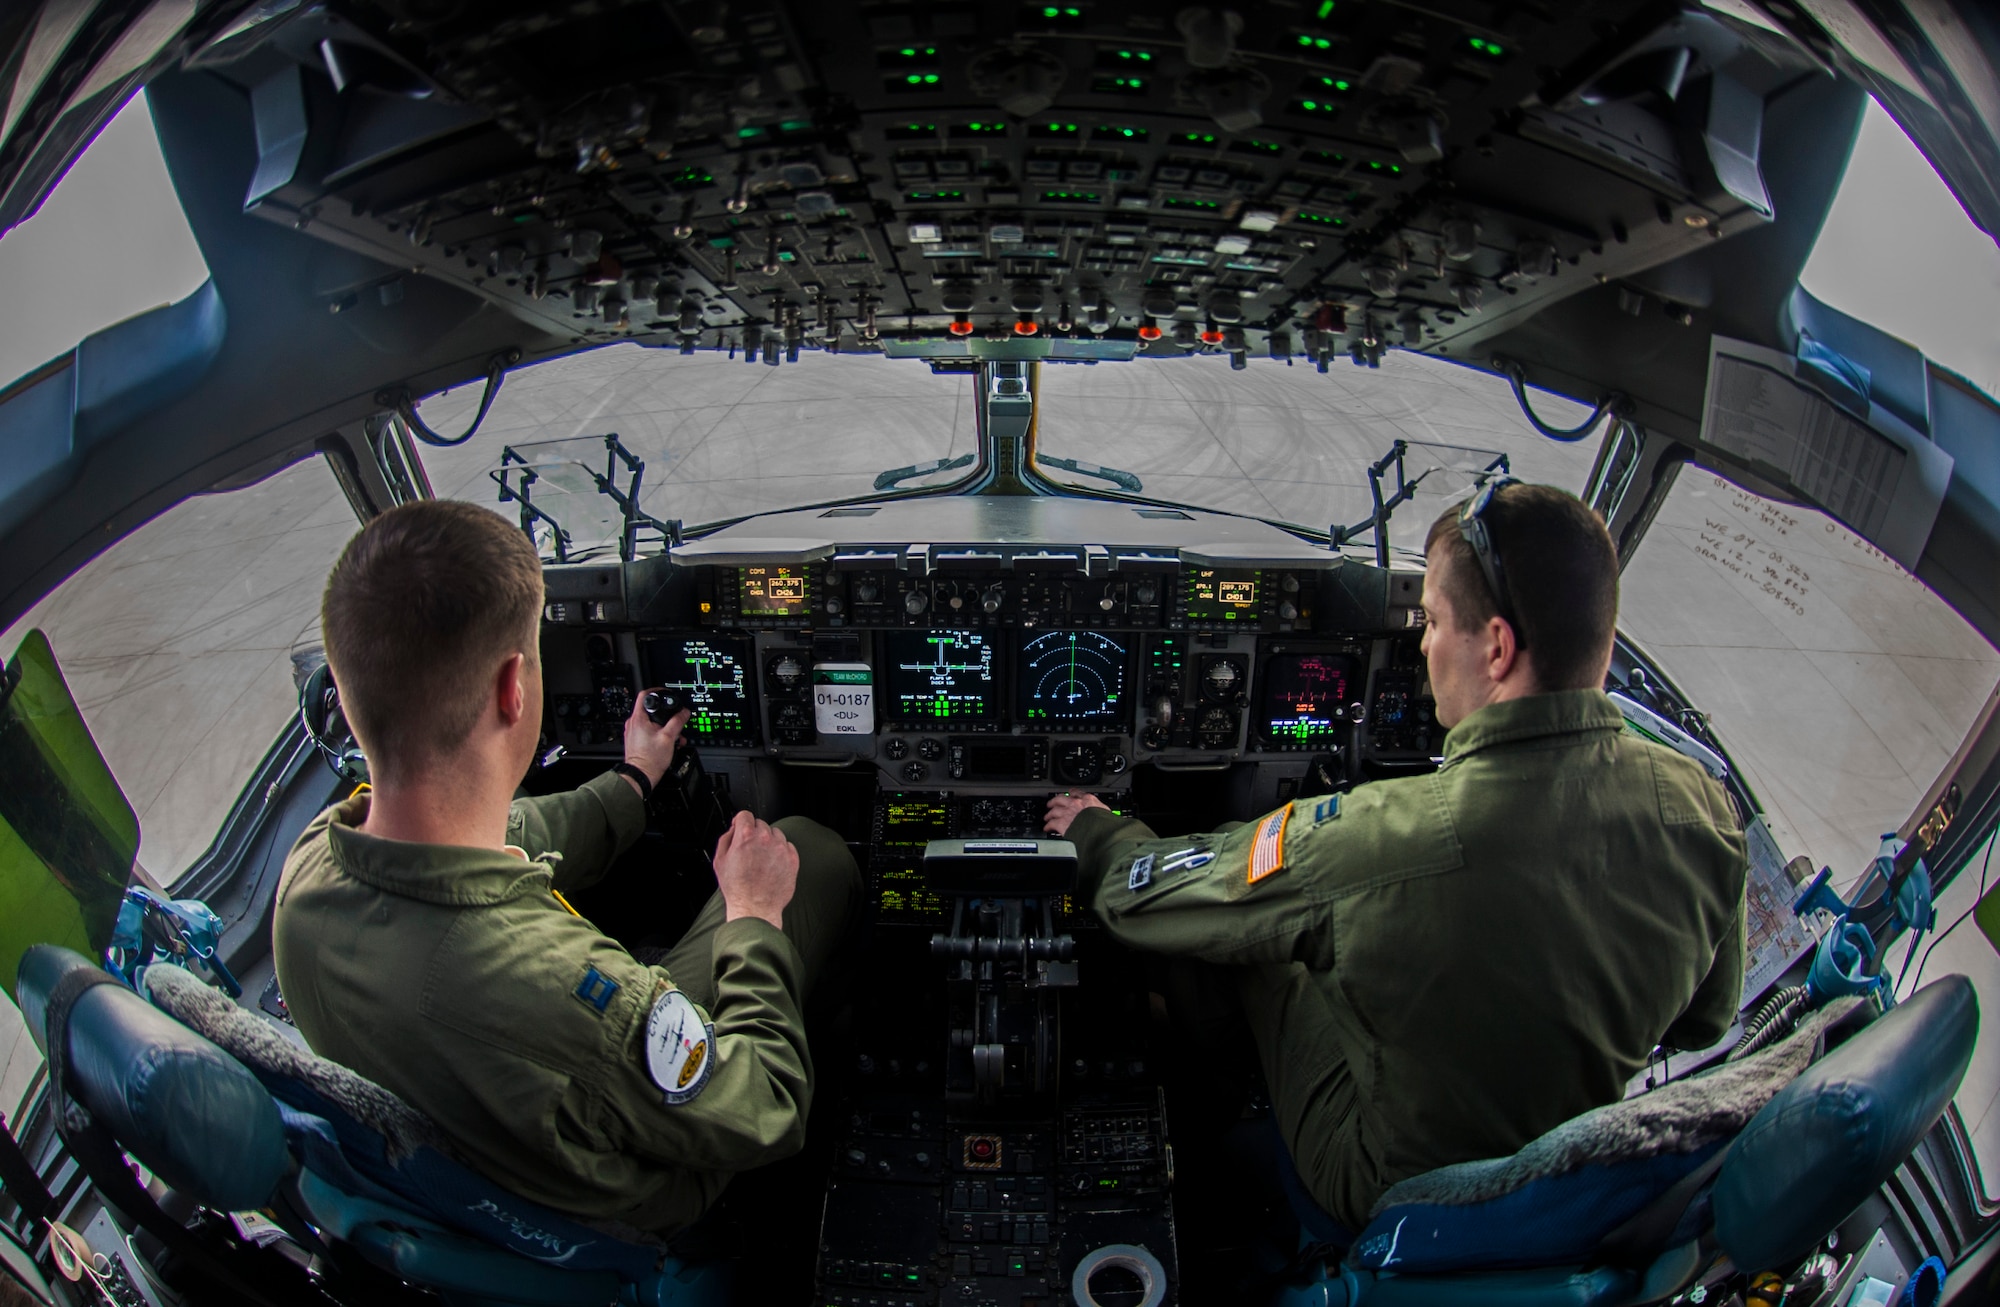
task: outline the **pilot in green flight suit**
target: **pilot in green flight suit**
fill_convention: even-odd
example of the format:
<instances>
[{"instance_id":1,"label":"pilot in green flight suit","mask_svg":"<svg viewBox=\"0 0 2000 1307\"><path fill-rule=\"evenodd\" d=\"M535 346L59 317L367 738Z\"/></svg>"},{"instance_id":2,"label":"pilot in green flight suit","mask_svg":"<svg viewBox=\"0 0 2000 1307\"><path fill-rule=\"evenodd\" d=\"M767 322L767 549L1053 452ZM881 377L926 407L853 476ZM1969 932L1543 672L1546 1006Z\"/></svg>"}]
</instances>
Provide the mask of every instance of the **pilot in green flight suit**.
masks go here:
<instances>
[{"instance_id":1,"label":"pilot in green flight suit","mask_svg":"<svg viewBox=\"0 0 2000 1307\"><path fill-rule=\"evenodd\" d=\"M350 542L329 579L322 610L326 649L351 727L369 759L374 788L320 815L291 850L279 890L273 934L276 968L291 1014L313 1049L386 1086L434 1120L469 1163L512 1191L563 1210L668 1233L693 1224L734 1174L799 1150L814 1082L800 1006L831 955L859 896L859 874L841 839L814 823L790 818L772 826L740 813L713 856L719 890L660 966L644 965L570 909L559 893L590 884L645 828L645 795L668 768L687 714L658 727L636 709L625 727L626 763L569 793L512 801L537 745L543 691L536 651L543 592L539 561L524 535L493 513L471 504L425 501L381 515Z\"/></svg>"},{"instance_id":2,"label":"pilot in green flight suit","mask_svg":"<svg viewBox=\"0 0 2000 1307\"><path fill-rule=\"evenodd\" d=\"M1565 1120L1617 1099L1657 1044L1696 1050L1722 1039L1735 1016L1743 980L1746 847L1730 797L1694 761L1624 731L1621 713L1600 689L1609 665L1617 603L1617 554L1599 517L1564 491L1508 481L1436 522L1428 537L1424 647L1439 720L1450 727L1439 771L1293 802L1255 822L1210 834L1163 840L1138 821L1116 818L1089 796L1060 796L1050 804L1049 828L1077 843L1085 893L1113 936L1137 948L1206 961L1239 998L1269 1086L1277 1128L1311 1197L1353 1232L1388 1185L1445 1164L1509 1154Z\"/></svg>"}]
</instances>

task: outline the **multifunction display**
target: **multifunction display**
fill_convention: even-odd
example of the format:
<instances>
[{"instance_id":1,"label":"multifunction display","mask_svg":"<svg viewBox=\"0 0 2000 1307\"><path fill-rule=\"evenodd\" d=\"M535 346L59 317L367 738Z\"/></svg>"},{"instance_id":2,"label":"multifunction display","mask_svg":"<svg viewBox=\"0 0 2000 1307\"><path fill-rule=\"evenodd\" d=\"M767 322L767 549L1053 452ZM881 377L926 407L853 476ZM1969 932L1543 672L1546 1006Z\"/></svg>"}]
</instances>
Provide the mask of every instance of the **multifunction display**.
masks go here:
<instances>
[{"instance_id":1,"label":"multifunction display","mask_svg":"<svg viewBox=\"0 0 2000 1307\"><path fill-rule=\"evenodd\" d=\"M1000 713L995 638L984 632L934 630L891 634L884 639L888 699L886 715L894 722L906 725L962 729L996 723Z\"/></svg>"},{"instance_id":2,"label":"multifunction display","mask_svg":"<svg viewBox=\"0 0 2000 1307\"><path fill-rule=\"evenodd\" d=\"M1345 731L1345 712L1357 689L1358 660L1350 654L1331 652L1281 652L1269 657L1263 669L1259 729L1267 741L1281 749L1332 748L1341 742Z\"/></svg>"},{"instance_id":3,"label":"multifunction display","mask_svg":"<svg viewBox=\"0 0 2000 1307\"><path fill-rule=\"evenodd\" d=\"M739 573L739 612L744 617L803 617L809 612L809 594L807 570L804 566L744 566Z\"/></svg>"},{"instance_id":4,"label":"multifunction display","mask_svg":"<svg viewBox=\"0 0 2000 1307\"><path fill-rule=\"evenodd\" d=\"M749 639L704 634L696 637L661 637L641 641L650 685L664 686L677 692L691 710L687 731L695 740L725 744L758 742L749 672L751 652Z\"/></svg>"},{"instance_id":5,"label":"multifunction display","mask_svg":"<svg viewBox=\"0 0 2000 1307\"><path fill-rule=\"evenodd\" d=\"M1261 611L1263 583L1257 571L1191 568L1183 574L1183 612L1187 621L1201 624L1232 623L1257 624Z\"/></svg>"},{"instance_id":6,"label":"multifunction display","mask_svg":"<svg viewBox=\"0 0 2000 1307\"><path fill-rule=\"evenodd\" d=\"M1052 730L1079 729L1116 729L1126 726L1131 715L1126 690L1131 651L1129 638L1092 631L1053 631L1030 637L1024 633L1019 647L1016 678L1017 720L1030 727Z\"/></svg>"}]
</instances>

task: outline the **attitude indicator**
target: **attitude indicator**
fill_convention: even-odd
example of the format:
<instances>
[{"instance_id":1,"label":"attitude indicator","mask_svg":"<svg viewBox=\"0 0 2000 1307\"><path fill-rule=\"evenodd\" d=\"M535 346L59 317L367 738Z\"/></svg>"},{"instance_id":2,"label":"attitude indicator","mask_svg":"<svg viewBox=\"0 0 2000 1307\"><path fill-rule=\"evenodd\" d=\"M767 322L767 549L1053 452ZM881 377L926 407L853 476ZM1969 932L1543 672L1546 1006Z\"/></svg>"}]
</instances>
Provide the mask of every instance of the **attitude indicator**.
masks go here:
<instances>
[{"instance_id":1,"label":"attitude indicator","mask_svg":"<svg viewBox=\"0 0 2000 1307\"><path fill-rule=\"evenodd\" d=\"M953 727L982 725L997 720L995 647L988 635L976 631L938 631L897 633L888 640L890 709L893 719L908 724Z\"/></svg>"},{"instance_id":2,"label":"attitude indicator","mask_svg":"<svg viewBox=\"0 0 2000 1307\"><path fill-rule=\"evenodd\" d=\"M718 636L649 641L648 660L652 683L675 691L689 710L688 737L707 742L739 742L753 738L753 718L746 666L748 651L737 641Z\"/></svg>"},{"instance_id":3,"label":"attitude indicator","mask_svg":"<svg viewBox=\"0 0 2000 1307\"><path fill-rule=\"evenodd\" d=\"M1121 638L1093 631L1051 631L1025 641L1020 650L1017 709L1021 722L1046 729L1116 729L1128 724L1126 681L1130 660L1130 645Z\"/></svg>"}]
</instances>

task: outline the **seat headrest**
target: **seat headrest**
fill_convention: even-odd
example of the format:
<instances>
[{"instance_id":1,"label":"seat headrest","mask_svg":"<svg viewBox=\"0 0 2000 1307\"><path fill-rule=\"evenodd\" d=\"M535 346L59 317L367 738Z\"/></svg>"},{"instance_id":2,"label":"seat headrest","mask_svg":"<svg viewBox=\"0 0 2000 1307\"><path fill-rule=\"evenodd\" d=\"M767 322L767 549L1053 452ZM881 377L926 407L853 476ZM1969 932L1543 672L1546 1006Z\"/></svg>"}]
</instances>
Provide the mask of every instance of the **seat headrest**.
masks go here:
<instances>
[{"instance_id":1,"label":"seat headrest","mask_svg":"<svg viewBox=\"0 0 2000 1307\"><path fill-rule=\"evenodd\" d=\"M63 1032L45 1030L51 996L67 974L97 970L91 962L73 951L53 945L36 945L25 952L16 983L24 1019L40 1046L51 1036L64 1039L66 1090L135 1157L176 1190L204 1206L223 1211L252 1210L267 1204L291 1165L276 1105L255 1077L230 1055L118 983L96 985L74 999Z\"/></svg>"},{"instance_id":2,"label":"seat headrest","mask_svg":"<svg viewBox=\"0 0 2000 1307\"><path fill-rule=\"evenodd\" d=\"M1978 1033L1978 1004L1972 985L1963 975L1950 975L1936 981L1879 1018L1810 1067L1765 1106L1739 1136L1715 1184L1713 1204L1718 1242L1740 1268L1777 1267L1804 1255L1882 1185L1938 1120L1969 1064Z\"/></svg>"}]
</instances>

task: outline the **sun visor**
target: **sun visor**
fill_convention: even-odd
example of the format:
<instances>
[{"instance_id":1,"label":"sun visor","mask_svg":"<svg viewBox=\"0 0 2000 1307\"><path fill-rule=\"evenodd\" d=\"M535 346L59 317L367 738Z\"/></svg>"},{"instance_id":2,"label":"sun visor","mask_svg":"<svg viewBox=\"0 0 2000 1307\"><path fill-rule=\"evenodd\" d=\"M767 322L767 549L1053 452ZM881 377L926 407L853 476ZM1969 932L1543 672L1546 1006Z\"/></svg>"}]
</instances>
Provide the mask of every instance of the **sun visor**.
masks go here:
<instances>
[{"instance_id":1,"label":"sun visor","mask_svg":"<svg viewBox=\"0 0 2000 1307\"><path fill-rule=\"evenodd\" d=\"M1700 444L1720 455L1723 462L1741 464L1789 494L1826 511L1914 573L1936 520L1952 475L1953 458L1891 410L1868 399L1869 378L1833 355L1799 357L1716 335L1711 344Z\"/></svg>"},{"instance_id":2,"label":"sun visor","mask_svg":"<svg viewBox=\"0 0 2000 1307\"><path fill-rule=\"evenodd\" d=\"M25 950L37 943L59 944L100 959L108 945L135 861L140 835L138 819L105 762L61 674L45 634L32 629L0 676L0 986L13 996L16 969Z\"/></svg>"}]
</instances>

